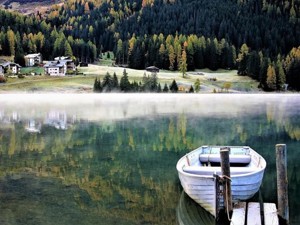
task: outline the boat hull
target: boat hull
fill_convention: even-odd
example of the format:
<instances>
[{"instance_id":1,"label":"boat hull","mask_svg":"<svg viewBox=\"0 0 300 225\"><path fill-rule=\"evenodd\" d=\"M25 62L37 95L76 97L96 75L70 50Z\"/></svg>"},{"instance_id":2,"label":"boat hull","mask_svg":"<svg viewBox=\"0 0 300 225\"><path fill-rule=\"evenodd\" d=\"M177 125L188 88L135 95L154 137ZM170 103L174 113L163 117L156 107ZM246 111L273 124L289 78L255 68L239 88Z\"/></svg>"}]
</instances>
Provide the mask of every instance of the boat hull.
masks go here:
<instances>
[{"instance_id":1,"label":"boat hull","mask_svg":"<svg viewBox=\"0 0 300 225\"><path fill-rule=\"evenodd\" d=\"M215 225L215 218L202 207L200 206L194 201L183 191L181 194L181 196L176 209L177 225Z\"/></svg>"},{"instance_id":2,"label":"boat hull","mask_svg":"<svg viewBox=\"0 0 300 225\"><path fill-rule=\"evenodd\" d=\"M196 160L194 155L197 155L197 159L202 150L197 149L183 157L178 161L177 166L178 173L181 184L184 190L191 198L214 216L216 217L217 212L217 184L216 177L212 175L205 175L193 174L185 172L182 168L187 165L191 163L196 163L192 160ZM232 198L233 202L236 202L249 199L255 195L258 191L261 185L263 177L266 164L264 159L257 153L253 149L251 153L254 160L259 160L258 167L254 172L249 173L245 174L233 175L231 177L231 181ZM221 198L218 203L222 208L223 202L223 198ZM195 154L193 155L188 155L190 154Z\"/></svg>"}]
</instances>

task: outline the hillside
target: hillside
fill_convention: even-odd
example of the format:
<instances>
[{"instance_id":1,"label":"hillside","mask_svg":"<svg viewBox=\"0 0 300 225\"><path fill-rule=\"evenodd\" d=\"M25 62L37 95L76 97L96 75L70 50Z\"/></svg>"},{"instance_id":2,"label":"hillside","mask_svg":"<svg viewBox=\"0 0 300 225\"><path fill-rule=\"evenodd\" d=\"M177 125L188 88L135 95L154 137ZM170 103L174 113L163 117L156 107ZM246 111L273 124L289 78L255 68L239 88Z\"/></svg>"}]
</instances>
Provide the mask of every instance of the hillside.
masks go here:
<instances>
[{"instance_id":1,"label":"hillside","mask_svg":"<svg viewBox=\"0 0 300 225\"><path fill-rule=\"evenodd\" d=\"M258 81L263 89L270 91L281 89L284 83L288 83L290 88L300 90L300 81L297 75L299 68L300 50L296 49L300 46L300 1L288 0L186 0L146 0L140 1L130 0L126 1L110 0L68 0L62 4L54 6L45 14L39 13L29 16L0 11L0 20L3 25L0 35L0 55L14 55L16 61L22 65L24 53L42 52L45 61L59 55L75 56L76 60L90 63L100 58L104 51L114 51L116 58L116 63L139 69L152 65L172 71L201 69L208 68L212 70L223 69L237 69L239 75L248 76Z\"/></svg>"},{"instance_id":2,"label":"hillside","mask_svg":"<svg viewBox=\"0 0 300 225\"><path fill-rule=\"evenodd\" d=\"M10 10L19 12L26 15L40 13L44 14L45 13L50 10L52 5L61 3L61 1L59 0L0 0L0 5L2 8Z\"/></svg>"}]
</instances>

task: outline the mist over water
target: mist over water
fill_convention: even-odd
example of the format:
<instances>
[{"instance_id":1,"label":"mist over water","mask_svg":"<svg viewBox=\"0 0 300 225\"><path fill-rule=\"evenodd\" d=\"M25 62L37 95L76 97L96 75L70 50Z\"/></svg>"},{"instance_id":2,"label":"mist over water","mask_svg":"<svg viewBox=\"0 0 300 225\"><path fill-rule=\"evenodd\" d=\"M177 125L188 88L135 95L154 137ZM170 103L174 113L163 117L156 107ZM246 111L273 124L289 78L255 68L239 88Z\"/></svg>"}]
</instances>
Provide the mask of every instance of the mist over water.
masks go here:
<instances>
[{"instance_id":1,"label":"mist over water","mask_svg":"<svg viewBox=\"0 0 300 225\"><path fill-rule=\"evenodd\" d=\"M197 218L197 224L206 224L211 222L211 217L183 195L175 167L178 159L187 152L201 145L248 145L264 156L267 162L267 167L262 186L261 193L265 202L276 202L276 186L275 145L279 143L286 143L288 148L288 166L291 225L300 224L298 200L300 196L298 188L300 181L298 160L300 135L300 96L295 94L265 94L259 95L233 94L76 94L9 94L0 96L0 225L53 224L161 224L193 224L193 219Z\"/></svg>"},{"instance_id":2,"label":"mist over water","mask_svg":"<svg viewBox=\"0 0 300 225\"><path fill-rule=\"evenodd\" d=\"M152 116L166 114L182 113L199 116L227 116L232 117L244 114L251 114L259 112L264 112L267 107L271 108L275 111L285 111L289 112L291 107L294 108L300 106L299 95L257 94L203 94L199 95L191 94L16 94L18 95L11 94L7 95L2 95L0 99L0 112L4 110L11 110L17 112L24 112L22 116L27 117L37 116L46 113L50 110L59 110L64 111L68 114L76 115L78 118L88 120L116 120L147 116Z\"/></svg>"}]
</instances>

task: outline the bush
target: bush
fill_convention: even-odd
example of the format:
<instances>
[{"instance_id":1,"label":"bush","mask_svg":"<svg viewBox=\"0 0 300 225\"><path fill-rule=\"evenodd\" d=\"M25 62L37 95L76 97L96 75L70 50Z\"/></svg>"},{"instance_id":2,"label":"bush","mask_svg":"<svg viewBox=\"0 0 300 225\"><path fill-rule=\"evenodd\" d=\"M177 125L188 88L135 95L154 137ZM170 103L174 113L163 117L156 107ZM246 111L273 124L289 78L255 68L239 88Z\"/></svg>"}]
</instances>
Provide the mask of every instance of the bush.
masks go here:
<instances>
[{"instance_id":1,"label":"bush","mask_svg":"<svg viewBox=\"0 0 300 225\"><path fill-rule=\"evenodd\" d=\"M5 77L0 75L0 83L5 83L6 82L6 78Z\"/></svg>"},{"instance_id":2,"label":"bush","mask_svg":"<svg viewBox=\"0 0 300 225\"><path fill-rule=\"evenodd\" d=\"M67 70L66 75L76 75L76 72L70 69L71 70Z\"/></svg>"}]
</instances>

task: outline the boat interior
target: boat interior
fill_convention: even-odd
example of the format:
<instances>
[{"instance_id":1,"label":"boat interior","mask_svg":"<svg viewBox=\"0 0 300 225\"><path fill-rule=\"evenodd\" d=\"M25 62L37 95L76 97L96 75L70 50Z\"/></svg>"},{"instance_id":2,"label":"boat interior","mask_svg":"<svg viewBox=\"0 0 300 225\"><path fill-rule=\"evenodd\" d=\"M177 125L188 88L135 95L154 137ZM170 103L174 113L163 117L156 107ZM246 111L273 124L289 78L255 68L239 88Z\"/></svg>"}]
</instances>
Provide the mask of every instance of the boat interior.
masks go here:
<instances>
[{"instance_id":1,"label":"boat interior","mask_svg":"<svg viewBox=\"0 0 300 225\"><path fill-rule=\"evenodd\" d=\"M216 148L217 147L200 147L203 148L195 152L196 156L189 157L187 154L187 164L182 167L183 171L188 173L206 176L213 176L214 174L221 175L221 166L220 147ZM230 152L229 156L230 166L230 171L231 175L238 175L250 173L254 172L258 169L252 161L252 157L250 153L250 149L248 147L234 148L228 148ZM197 161L195 159L197 156Z\"/></svg>"}]
</instances>

